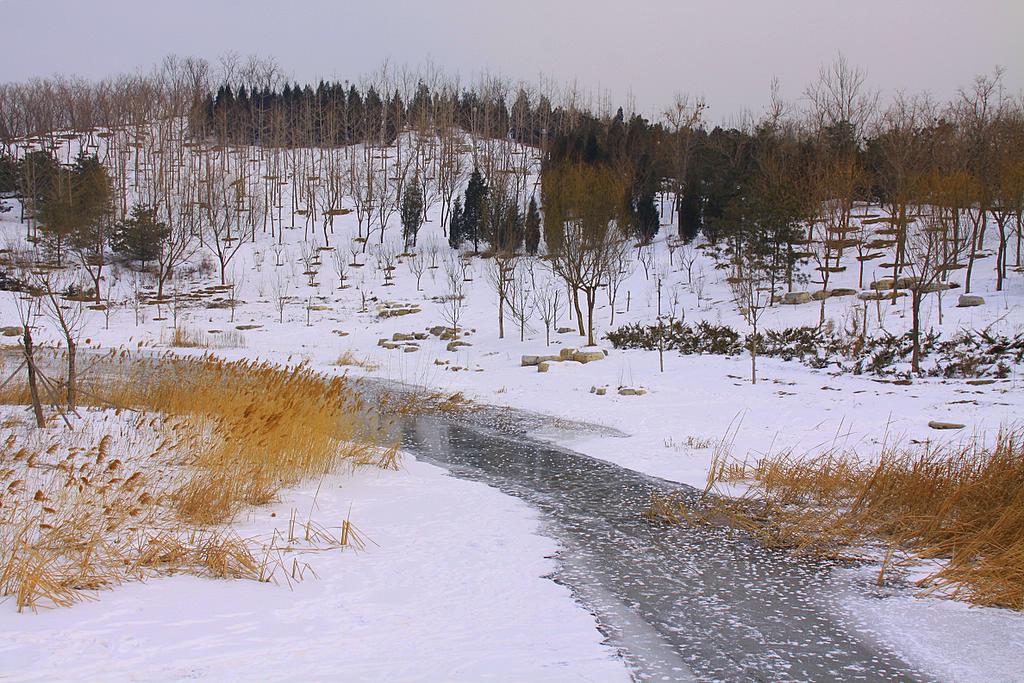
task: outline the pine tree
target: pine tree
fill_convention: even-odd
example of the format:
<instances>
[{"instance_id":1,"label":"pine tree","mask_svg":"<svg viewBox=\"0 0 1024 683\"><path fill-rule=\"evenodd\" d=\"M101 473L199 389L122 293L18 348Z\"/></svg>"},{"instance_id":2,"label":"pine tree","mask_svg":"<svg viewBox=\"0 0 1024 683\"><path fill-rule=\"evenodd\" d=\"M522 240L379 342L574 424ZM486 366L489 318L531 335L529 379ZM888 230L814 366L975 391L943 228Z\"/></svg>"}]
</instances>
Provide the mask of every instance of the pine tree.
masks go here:
<instances>
[{"instance_id":1,"label":"pine tree","mask_svg":"<svg viewBox=\"0 0 1024 683\"><path fill-rule=\"evenodd\" d=\"M163 222L157 220L155 210L150 207L137 205L132 208L131 217L117 224L112 241L112 247L115 252L130 260L140 262L144 270L147 262L155 260L161 254L161 245L169 233L169 227Z\"/></svg>"},{"instance_id":2,"label":"pine tree","mask_svg":"<svg viewBox=\"0 0 1024 683\"><path fill-rule=\"evenodd\" d=\"M525 219L525 247L528 254L532 255L536 255L538 251L541 235L541 220L535 198L531 197Z\"/></svg>"},{"instance_id":3,"label":"pine tree","mask_svg":"<svg viewBox=\"0 0 1024 683\"><path fill-rule=\"evenodd\" d=\"M461 228L461 238L466 241L472 241L474 245L474 251L479 252L480 231L485 200L487 195L488 189L478 168L474 168L466 189Z\"/></svg>"},{"instance_id":4,"label":"pine tree","mask_svg":"<svg viewBox=\"0 0 1024 683\"><path fill-rule=\"evenodd\" d=\"M400 213L406 252L416 245L417 235L423 220L423 195L418 178L414 178L403 193Z\"/></svg>"},{"instance_id":5,"label":"pine tree","mask_svg":"<svg viewBox=\"0 0 1024 683\"><path fill-rule=\"evenodd\" d=\"M449 221L449 243L452 249L458 250L463 240L462 233L462 228L464 220L462 204L460 197L456 197L454 203Z\"/></svg>"}]
</instances>

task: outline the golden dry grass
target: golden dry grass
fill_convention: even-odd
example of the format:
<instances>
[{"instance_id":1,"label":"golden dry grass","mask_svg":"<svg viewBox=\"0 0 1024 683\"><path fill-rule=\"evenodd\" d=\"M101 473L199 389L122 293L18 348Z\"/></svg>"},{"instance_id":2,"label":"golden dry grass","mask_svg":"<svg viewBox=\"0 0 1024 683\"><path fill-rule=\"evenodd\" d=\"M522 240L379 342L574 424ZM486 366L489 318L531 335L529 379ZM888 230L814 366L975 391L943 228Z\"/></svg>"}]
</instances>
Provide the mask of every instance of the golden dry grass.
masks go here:
<instances>
[{"instance_id":1,"label":"golden dry grass","mask_svg":"<svg viewBox=\"0 0 1024 683\"><path fill-rule=\"evenodd\" d=\"M755 532L766 544L834 557L846 557L876 546L885 554L878 580L899 564L912 564L922 560L938 560L937 569L917 583L924 589L983 605L1024 609L1024 430L1003 430L989 447L977 440L956 446L927 444L908 449L885 448L877 461L865 461L850 453L827 452L807 459L784 453L763 458L749 464L716 458L709 476L709 492L738 482L750 485L745 494L737 498L721 495L706 496L707 505L696 512L674 499L654 499L648 516L673 523L729 523Z\"/></svg>"},{"instance_id":2,"label":"golden dry grass","mask_svg":"<svg viewBox=\"0 0 1024 683\"><path fill-rule=\"evenodd\" d=\"M340 354L334 365L341 367L359 367L369 371L378 369L379 365L370 360L366 357L357 356L352 350L346 350Z\"/></svg>"},{"instance_id":3,"label":"golden dry grass","mask_svg":"<svg viewBox=\"0 0 1024 683\"><path fill-rule=\"evenodd\" d=\"M342 464L397 468L398 447L377 447L377 434L365 418L361 401L344 379L321 377L304 367L286 368L260 363L166 357L147 361L114 356L104 359L99 381L82 388L86 402L112 409L93 413L76 431L10 426L0 449L0 595L14 595L19 609L70 605L97 589L144 577L147 572L187 572L215 577L235 577L269 580L275 572L272 550L259 551L259 545L238 537L225 526L245 507L273 502L279 490L336 470ZM0 399L21 403L26 397L19 387L8 387ZM343 537L360 539L347 519Z\"/></svg>"}]
</instances>

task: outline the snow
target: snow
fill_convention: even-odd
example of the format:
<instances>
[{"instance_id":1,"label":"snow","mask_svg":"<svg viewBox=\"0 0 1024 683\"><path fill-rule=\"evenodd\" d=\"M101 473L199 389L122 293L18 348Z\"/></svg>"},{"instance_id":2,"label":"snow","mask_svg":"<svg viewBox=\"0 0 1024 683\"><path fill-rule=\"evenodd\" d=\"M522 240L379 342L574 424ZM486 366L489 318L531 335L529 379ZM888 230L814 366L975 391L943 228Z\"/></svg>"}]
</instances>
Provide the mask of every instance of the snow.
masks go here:
<instances>
[{"instance_id":1,"label":"snow","mask_svg":"<svg viewBox=\"0 0 1024 683\"><path fill-rule=\"evenodd\" d=\"M158 681L191 679L224 680L366 680L385 676L390 680L625 680L629 675L613 649L603 645L592 616L575 606L567 589L543 577L554 569L555 543L542 536L537 514L520 501L485 486L453 479L434 466L408 459L399 473L364 469L324 483L311 519L336 529L348 515L369 541L364 551L327 551L303 557L317 574L290 586L178 576L124 585L73 608L18 615L10 602L0 605L0 651L4 681L59 680ZM264 535L276 528L284 530L291 510L309 511L316 485L290 491L281 503L255 510L237 527L242 536Z\"/></svg>"},{"instance_id":2,"label":"snow","mask_svg":"<svg viewBox=\"0 0 1024 683\"><path fill-rule=\"evenodd\" d=\"M441 305L430 298L448 293L443 267L426 271L420 292L406 263L399 263L394 286L385 287L371 250L349 271L349 288L339 289L328 252L312 287L298 258L303 229L285 231L286 263L277 269L270 253L258 269L252 251L269 251L269 234L244 247L228 269L244 302L234 311L198 307L181 310L179 323L211 336L243 324L244 347L216 349L222 357L308 363L318 371L379 378L610 428L621 435L543 431L537 435L579 452L662 478L703 488L715 446L740 459L787 449L798 455L838 446L871 457L886 443L991 438L1000 427L1019 425L1024 406L1021 367L992 385L972 386L962 380L916 379L908 386L877 382L872 376L835 375L794 362L760 359L758 385L749 384L749 359L665 354L662 373L657 352L614 350L602 336L627 321L654 322L658 305L654 272L662 274L662 307L691 323L706 320L747 330L712 259L699 254L690 277L666 248L667 225L653 245L655 266L649 279L638 264L621 287L613 325L607 300L598 300L596 337L609 356L597 362L554 364L546 374L520 364L520 356L586 346L578 334L555 334L546 348L543 325L535 318L524 342L509 319L504 340L497 337L496 296L487 284L486 261L473 258L463 321L471 345L449 353L446 342L429 335L414 352L378 347L378 340L443 324ZM0 603L0 654L6 674L17 680L102 677L106 679L247 678L365 678L387 670L391 679L614 679L627 675L622 664L602 642L592 616L574 604L568 591L541 577L552 571L553 542L544 538L541 523L529 507L479 484L458 481L408 457L403 472L342 476L330 495L321 495L317 517L338 521L352 503L354 522L377 543L362 553L323 554L310 561L319 577L288 588L177 577L121 587L86 605L24 617ZM1007 669L992 669L992 661L1024 666L1024 615L997 610L970 610L937 598L911 599L903 592L875 599L852 596L844 607L922 668L948 680L1005 680ZM985 327L1012 334L1024 326L1024 278L1012 271L1003 292L996 292L991 258L976 267L974 291L987 301L979 308L954 308L957 289L943 297L943 325L937 323L937 296L928 295L922 315L926 327L949 333ZM84 347L165 350L172 324L148 309L137 326L126 272L108 279L120 301L107 326L102 312L90 312ZM781 328L818 322L819 303L769 308L760 327ZM908 301L869 306L870 332L909 329ZM853 297L827 301L826 315L838 329L863 312ZM420 249L434 244L441 264L449 251L433 210L420 235ZM282 325L270 294L277 271L293 281ZM344 252L357 227L351 214L336 219L331 243ZM414 302L423 312L389 319L377 316L377 302ZM966 428L947 437L927 427L931 419L963 423ZM24 234L14 211L0 216L0 231L9 236ZM829 287L857 287L855 262L847 272L832 275ZM258 509L241 527L266 531L270 509ZM276 510L302 509L311 491L296 490ZM0 298L0 324L17 324L13 301ZM374 368L334 365L345 351L369 362ZM619 386L644 387L644 396L619 396ZM533 271L540 287L549 277L539 261ZM41 328L36 337L54 343L56 336ZM590 393L594 386L609 386L606 396ZM386 239L397 240L400 229L391 225ZM865 282L889 273L868 271ZM563 313L556 326L574 326Z\"/></svg>"}]
</instances>

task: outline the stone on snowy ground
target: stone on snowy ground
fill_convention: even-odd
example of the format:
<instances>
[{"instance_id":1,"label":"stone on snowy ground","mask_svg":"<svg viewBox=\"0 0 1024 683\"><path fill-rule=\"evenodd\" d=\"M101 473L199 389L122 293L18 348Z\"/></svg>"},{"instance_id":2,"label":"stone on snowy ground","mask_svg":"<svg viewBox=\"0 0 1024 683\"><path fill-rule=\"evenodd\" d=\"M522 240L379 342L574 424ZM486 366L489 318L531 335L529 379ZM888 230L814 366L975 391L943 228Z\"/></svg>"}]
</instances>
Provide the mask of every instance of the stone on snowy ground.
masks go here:
<instances>
[{"instance_id":1,"label":"stone on snowy ground","mask_svg":"<svg viewBox=\"0 0 1024 683\"><path fill-rule=\"evenodd\" d=\"M5 326L0 328L0 332L2 332L3 336L10 337L21 335L23 332L23 328L18 326Z\"/></svg>"},{"instance_id":2,"label":"stone on snowy ground","mask_svg":"<svg viewBox=\"0 0 1024 683\"><path fill-rule=\"evenodd\" d=\"M576 328L568 327L560 327L555 331L560 334L572 333L577 331Z\"/></svg>"},{"instance_id":3,"label":"stone on snowy ground","mask_svg":"<svg viewBox=\"0 0 1024 683\"><path fill-rule=\"evenodd\" d=\"M834 298L837 297L854 296L858 293L856 289L848 288L836 288L830 291L830 297Z\"/></svg>"},{"instance_id":4,"label":"stone on snowy ground","mask_svg":"<svg viewBox=\"0 0 1024 683\"><path fill-rule=\"evenodd\" d=\"M974 307L984 305L985 301L983 297L976 295L971 295L965 294L959 296L957 307Z\"/></svg>"},{"instance_id":5,"label":"stone on snowy ground","mask_svg":"<svg viewBox=\"0 0 1024 683\"><path fill-rule=\"evenodd\" d=\"M605 359L605 352L598 348L591 347L580 350L572 354L571 359L584 364L589 362L601 360Z\"/></svg>"},{"instance_id":6,"label":"stone on snowy ground","mask_svg":"<svg viewBox=\"0 0 1024 683\"><path fill-rule=\"evenodd\" d=\"M812 300L810 292L788 292L782 296L782 303L788 305L794 305L808 303Z\"/></svg>"},{"instance_id":7,"label":"stone on snowy ground","mask_svg":"<svg viewBox=\"0 0 1024 683\"><path fill-rule=\"evenodd\" d=\"M831 295L831 291L827 290L816 290L811 294L811 298L815 301L820 301L829 298Z\"/></svg>"},{"instance_id":8,"label":"stone on snowy ground","mask_svg":"<svg viewBox=\"0 0 1024 683\"><path fill-rule=\"evenodd\" d=\"M574 348L568 347L560 350L559 355L560 360L571 360L576 352L578 350Z\"/></svg>"},{"instance_id":9,"label":"stone on snowy ground","mask_svg":"<svg viewBox=\"0 0 1024 683\"><path fill-rule=\"evenodd\" d=\"M435 365L442 366L448 365L451 361L439 359L435 359L434 362Z\"/></svg>"},{"instance_id":10,"label":"stone on snowy ground","mask_svg":"<svg viewBox=\"0 0 1024 683\"><path fill-rule=\"evenodd\" d=\"M386 341L380 345L385 349L390 350L398 349L401 345L399 343L388 341Z\"/></svg>"},{"instance_id":11,"label":"stone on snowy ground","mask_svg":"<svg viewBox=\"0 0 1024 683\"><path fill-rule=\"evenodd\" d=\"M595 392L595 394L599 396L603 396L606 395L607 391L607 387L598 387Z\"/></svg>"},{"instance_id":12,"label":"stone on snowy ground","mask_svg":"<svg viewBox=\"0 0 1024 683\"><path fill-rule=\"evenodd\" d=\"M545 373L549 371L550 367L552 361L541 361L537 366L537 370L541 373Z\"/></svg>"},{"instance_id":13,"label":"stone on snowy ground","mask_svg":"<svg viewBox=\"0 0 1024 683\"><path fill-rule=\"evenodd\" d=\"M959 287L959 284L950 282L934 282L924 286L921 291L925 293L930 293L954 289Z\"/></svg>"},{"instance_id":14,"label":"stone on snowy ground","mask_svg":"<svg viewBox=\"0 0 1024 683\"><path fill-rule=\"evenodd\" d=\"M624 396L641 396L647 394L646 390L642 388L620 387L618 390L618 394Z\"/></svg>"},{"instance_id":15,"label":"stone on snowy ground","mask_svg":"<svg viewBox=\"0 0 1024 683\"><path fill-rule=\"evenodd\" d=\"M453 352L457 350L462 347L468 347L472 345L468 342L455 340L448 343L446 347L448 351Z\"/></svg>"},{"instance_id":16,"label":"stone on snowy ground","mask_svg":"<svg viewBox=\"0 0 1024 683\"><path fill-rule=\"evenodd\" d=\"M420 346L410 344L403 347L403 352L408 353L416 352L420 350Z\"/></svg>"},{"instance_id":17,"label":"stone on snowy ground","mask_svg":"<svg viewBox=\"0 0 1024 683\"><path fill-rule=\"evenodd\" d=\"M411 333L403 333L397 332L393 334L391 341L397 342L402 341L411 341L415 339L415 336Z\"/></svg>"},{"instance_id":18,"label":"stone on snowy ground","mask_svg":"<svg viewBox=\"0 0 1024 683\"><path fill-rule=\"evenodd\" d=\"M965 424L937 421L931 421L927 424L930 428L938 430L955 430L964 428Z\"/></svg>"},{"instance_id":19,"label":"stone on snowy ground","mask_svg":"<svg viewBox=\"0 0 1024 683\"><path fill-rule=\"evenodd\" d=\"M891 278L885 278L871 282L869 288L873 290L889 290L894 288L894 280Z\"/></svg>"}]
</instances>

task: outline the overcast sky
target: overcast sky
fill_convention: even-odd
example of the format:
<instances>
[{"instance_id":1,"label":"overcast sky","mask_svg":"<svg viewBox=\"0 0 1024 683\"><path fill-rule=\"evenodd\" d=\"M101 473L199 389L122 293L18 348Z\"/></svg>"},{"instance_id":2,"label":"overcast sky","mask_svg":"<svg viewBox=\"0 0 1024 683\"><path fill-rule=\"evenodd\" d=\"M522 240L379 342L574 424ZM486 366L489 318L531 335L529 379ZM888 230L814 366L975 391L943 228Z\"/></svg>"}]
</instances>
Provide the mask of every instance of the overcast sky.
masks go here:
<instances>
[{"instance_id":1,"label":"overcast sky","mask_svg":"<svg viewBox=\"0 0 1024 683\"><path fill-rule=\"evenodd\" d=\"M228 51L273 55L291 77L305 81L321 78L354 79L373 70L385 60L413 65L429 60L467 80L484 69L535 83L541 74L562 81L574 79L591 92L604 91L618 103L632 93L641 112L657 113L679 92L704 95L713 121L729 120L744 109L762 110L772 77L779 77L784 96L796 99L822 66L842 51L851 63L867 69L871 83L889 94L894 90L928 91L942 100L997 64L1007 67L1006 84L1013 93L1024 89L1024 0L621 0L511 0L507 2L444 0L245 0L0 0L0 82L62 72L93 78L149 67L168 53L214 58Z\"/></svg>"}]
</instances>

